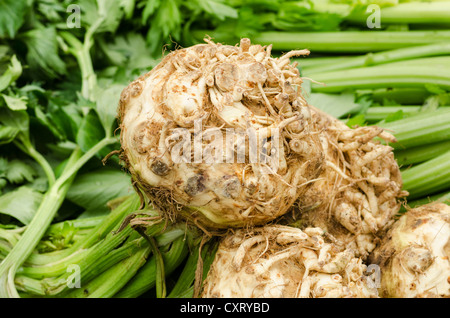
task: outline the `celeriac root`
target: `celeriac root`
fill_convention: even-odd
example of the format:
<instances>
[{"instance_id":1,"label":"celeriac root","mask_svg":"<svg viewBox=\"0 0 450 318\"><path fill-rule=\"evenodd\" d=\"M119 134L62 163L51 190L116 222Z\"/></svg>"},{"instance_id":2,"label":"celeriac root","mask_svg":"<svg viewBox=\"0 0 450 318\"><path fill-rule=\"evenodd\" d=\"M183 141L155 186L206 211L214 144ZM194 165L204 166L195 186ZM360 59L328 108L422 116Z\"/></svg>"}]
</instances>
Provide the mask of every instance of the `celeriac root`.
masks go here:
<instances>
[{"instance_id":1,"label":"celeriac root","mask_svg":"<svg viewBox=\"0 0 450 318\"><path fill-rule=\"evenodd\" d=\"M203 286L201 297L238 298L287 298L356 297L360 298L377 297L377 289L371 278L365 275L366 267L360 258L354 257L354 251L342 248L332 243L321 228L307 228L302 230L293 227L278 225L258 227L248 231L240 229L234 233L224 237L220 245Z\"/></svg>"},{"instance_id":2,"label":"celeriac root","mask_svg":"<svg viewBox=\"0 0 450 318\"><path fill-rule=\"evenodd\" d=\"M302 80L295 65L289 63L289 56L309 54L307 50L291 52L279 58L271 58L271 46L252 45L248 39L242 39L239 46L216 44L211 41L171 52L151 71L132 82L122 93L118 111L121 134L121 156L135 183L154 205L173 221L180 215L206 229L251 226L266 223L287 212L294 202L305 193L322 170L323 153L318 136L311 131L311 117L300 89Z\"/></svg>"},{"instance_id":3,"label":"celeriac root","mask_svg":"<svg viewBox=\"0 0 450 318\"><path fill-rule=\"evenodd\" d=\"M393 224L395 216L400 208L400 199L408 194L402 190L402 178L391 147L380 143L380 138L388 142L394 142L395 138L380 128L373 126L359 127L352 129L348 127L342 122L310 105L314 128L319 132L325 154L325 167L321 174L319 179L297 203L295 208L300 212L300 216L303 226L318 226L329 232L344 246L351 247L357 251L357 255L365 259L371 251L375 248L380 236Z\"/></svg>"},{"instance_id":4,"label":"celeriac root","mask_svg":"<svg viewBox=\"0 0 450 318\"><path fill-rule=\"evenodd\" d=\"M380 246L376 248L370 256L368 261L379 265L382 274L380 294L384 297L406 298L423 297L450 297L450 206L443 203L432 203L408 210L392 227L382 241Z\"/></svg>"}]
</instances>

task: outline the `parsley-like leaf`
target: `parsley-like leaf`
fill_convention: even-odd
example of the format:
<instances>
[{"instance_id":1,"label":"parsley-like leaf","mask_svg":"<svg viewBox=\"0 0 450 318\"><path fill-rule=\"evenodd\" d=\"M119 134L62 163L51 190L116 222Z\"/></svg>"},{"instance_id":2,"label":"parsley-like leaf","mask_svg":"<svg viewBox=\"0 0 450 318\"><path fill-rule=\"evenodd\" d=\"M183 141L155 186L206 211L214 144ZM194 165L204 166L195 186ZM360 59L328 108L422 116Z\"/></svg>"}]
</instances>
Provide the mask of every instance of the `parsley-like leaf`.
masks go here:
<instances>
[{"instance_id":1,"label":"parsley-like leaf","mask_svg":"<svg viewBox=\"0 0 450 318\"><path fill-rule=\"evenodd\" d=\"M39 27L41 28L36 28L21 34L21 37L24 41L27 47L28 51L26 55L26 58L29 65L33 70L38 71L48 77L53 78L66 73L66 65L58 54L58 45L56 35L57 37L56 31L54 27L45 27L47 28Z\"/></svg>"},{"instance_id":2,"label":"parsley-like leaf","mask_svg":"<svg viewBox=\"0 0 450 318\"><path fill-rule=\"evenodd\" d=\"M8 0L2 0L0 3L0 38L14 38L18 30L24 22L26 14L28 10L28 1Z\"/></svg>"}]
</instances>

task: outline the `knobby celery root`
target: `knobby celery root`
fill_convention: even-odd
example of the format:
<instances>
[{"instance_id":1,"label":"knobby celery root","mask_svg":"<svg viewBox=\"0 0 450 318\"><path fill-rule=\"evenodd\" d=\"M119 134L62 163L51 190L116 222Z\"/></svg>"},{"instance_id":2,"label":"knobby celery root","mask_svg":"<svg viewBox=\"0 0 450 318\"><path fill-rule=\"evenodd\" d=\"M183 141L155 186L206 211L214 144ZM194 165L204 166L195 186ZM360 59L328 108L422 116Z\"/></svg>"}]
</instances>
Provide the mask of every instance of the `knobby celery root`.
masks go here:
<instances>
[{"instance_id":1,"label":"knobby celery root","mask_svg":"<svg viewBox=\"0 0 450 318\"><path fill-rule=\"evenodd\" d=\"M312 120L316 130L320 132L320 137L325 155L324 168L318 180L296 204L293 208L300 212L300 220L303 226L321 227L334 236L338 243L357 251L357 255L365 259L376 246L379 239L394 222L394 218L400 208L400 199L409 193L402 190L402 180L399 168L394 156L392 148L379 142L381 138L388 142L394 142L395 138L383 129L373 126L350 128L340 121L311 105Z\"/></svg>"},{"instance_id":2,"label":"knobby celery root","mask_svg":"<svg viewBox=\"0 0 450 318\"><path fill-rule=\"evenodd\" d=\"M381 245L374 250L367 261L380 266L381 276L381 284L380 295L384 297L404 298L427 297L450 297L450 206L443 203L431 203L410 210L400 217L383 239Z\"/></svg>"},{"instance_id":3,"label":"knobby celery root","mask_svg":"<svg viewBox=\"0 0 450 318\"><path fill-rule=\"evenodd\" d=\"M369 276L365 275L366 267L360 258L354 257L354 251L336 245L321 228L307 228L303 230L288 226L276 225L253 228L251 231L240 229L233 234L224 237L220 244L213 263L204 282L201 297L206 298L288 298L301 297L306 298L337 297L353 297L361 298L378 297L376 286Z\"/></svg>"},{"instance_id":4,"label":"knobby celery root","mask_svg":"<svg viewBox=\"0 0 450 318\"><path fill-rule=\"evenodd\" d=\"M204 228L216 229L264 224L285 213L299 197L303 195L322 170L323 153L318 135L312 131L309 108L301 93L302 80L295 64L290 64L290 56L309 54L308 50L292 51L278 58L271 57L271 46L252 45L248 39L242 39L239 46L221 45L206 39L206 44L201 44L171 52L151 71L132 82L122 93L119 104L118 115L121 132L121 155L137 186L149 199L153 205L173 220L178 214ZM258 149L257 157L265 154L265 160L251 160L249 131L255 132ZM197 156L200 149L202 154L211 154L200 160ZM279 138L278 143L274 135L277 131ZM243 152L244 160L237 160ZM230 133L231 138L221 138Z\"/></svg>"}]
</instances>

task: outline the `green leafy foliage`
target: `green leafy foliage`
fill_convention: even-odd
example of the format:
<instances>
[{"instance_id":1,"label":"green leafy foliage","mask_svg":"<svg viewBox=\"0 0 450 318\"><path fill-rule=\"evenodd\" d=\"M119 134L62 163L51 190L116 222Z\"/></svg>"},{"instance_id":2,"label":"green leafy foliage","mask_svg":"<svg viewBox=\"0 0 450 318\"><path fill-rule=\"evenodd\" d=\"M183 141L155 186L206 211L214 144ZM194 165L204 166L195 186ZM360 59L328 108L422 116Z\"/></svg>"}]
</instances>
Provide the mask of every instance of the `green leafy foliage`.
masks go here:
<instances>
[{"instance_id":1,"label":"green leafy foliage","mask_svg":"<svg viewBox=\"0 0 450 318\"><path fill-rule=\"evenodd\" d=\"M58 53L57 35L55 27L47 27L45 28L36 28L21 34L20 36L23 40L27 48L26 60L27 60L29 66L35 71L42 72L48 77L52 78L66 73L66 66L60 57Z\"/></svg>"},{"instance_id":2,"label":"green leafy foliage","mask_svg":"<svg viewBox=\"0 0 450 318\"><path fill-rule=\"evenodd\" d=\"M25 225L29 224L33 218L36 211L39 205L42 200L42 194L39 192L29 187L25 186L21 186L13 191L7 193L0 196L0 213L8 215L13 217Z\"/></svg>"},{"instance_id":3,"label":"green leafy foliage","mask_svg":"<svg viewBox=\"0 0 450 318\"><path fill-rule=\"evenodd\" d=\"M4 0L0 2L0 38L14 38L17 32L24 22L26 13L29 8L28 1Z\"/></svg>"},{"instance_id":4,"label":"green leafy foliage","mask_svg":"<svg viewBox=\"0 0 450 318\"><path fill-rule=\"evenodd\" d=\"M107 204L109 201L119 197L129 195L132 191L130 178L119 170L111 169L103 169L101 168L78 176L67 194L67 199L82 207L86 210L83 217L102 214L109 211Z\"/></svg>"},{"instance_id":5,"label":"green leafy foliage","mask_svg":"<svg viewBox=\"0 0 450 318\"><path fill-rule=\"evenodd\" d=\"M7 68L0 77L0 91L4 90L20 76L22 72L22 67L16 56L15 55L11 57L10 63L7 67Z\"/></svg>"}]
</instances>

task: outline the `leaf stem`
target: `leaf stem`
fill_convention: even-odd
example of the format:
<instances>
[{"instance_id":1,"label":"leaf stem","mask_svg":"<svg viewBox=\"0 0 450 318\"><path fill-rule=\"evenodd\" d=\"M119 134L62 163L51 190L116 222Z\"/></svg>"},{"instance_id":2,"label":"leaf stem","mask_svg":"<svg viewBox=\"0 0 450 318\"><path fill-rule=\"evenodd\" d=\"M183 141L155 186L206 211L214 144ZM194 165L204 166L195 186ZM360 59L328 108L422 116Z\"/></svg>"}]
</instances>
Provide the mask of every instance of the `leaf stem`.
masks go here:
<instances>
[{"instance_id":1,"label":"leaf stem","mask_svg":"<svg viewBox=\"0 0 450 318\"><path fill-rule=\"evenodd\" d=\"M53 219L64 199L73 179L73 175L72 178L67 178L65 182L60 185L56 183L52 185L44 196L42 201L35 215L32 220L28 225L24 233L18 242L6 257L0 265L0 297L4 298L11 297L20 297L15 287L14 282L16 271L31 254ZM72 164L78 159L81 154L80 150L76 148L69 159L68 165Z\"/></svg>"},{"instance_id":2,"label":"leaf stem","mask_svg":"<svg viewBox=\"0 0 450 318\"><path fill-rule=\"evenodd\" d=\"M62 174L52 185L46 193L35 215L19 241L5 258L0 265L0 297L20 297L14 285L14 279L18 268L25 262L39 242L47 229L64 200L71 183L79 169L101 149L108 144L115 142L115 138L104 138L87 152L83 154L79 148L74 150L68 161L65 169Z\"/></svg>"}]
</instances>

